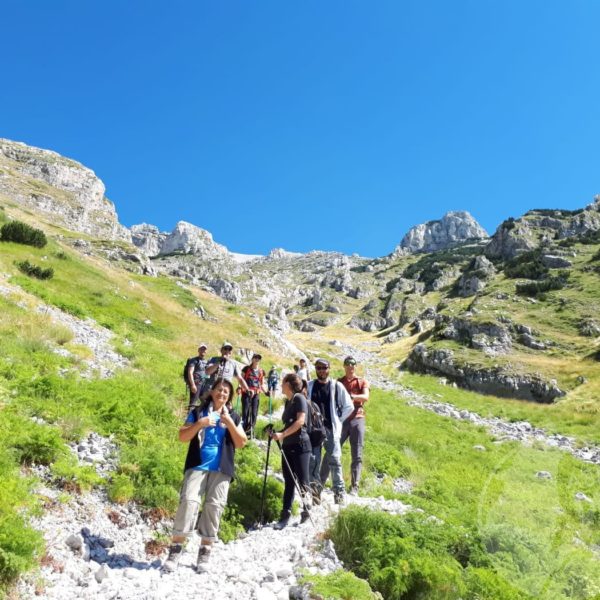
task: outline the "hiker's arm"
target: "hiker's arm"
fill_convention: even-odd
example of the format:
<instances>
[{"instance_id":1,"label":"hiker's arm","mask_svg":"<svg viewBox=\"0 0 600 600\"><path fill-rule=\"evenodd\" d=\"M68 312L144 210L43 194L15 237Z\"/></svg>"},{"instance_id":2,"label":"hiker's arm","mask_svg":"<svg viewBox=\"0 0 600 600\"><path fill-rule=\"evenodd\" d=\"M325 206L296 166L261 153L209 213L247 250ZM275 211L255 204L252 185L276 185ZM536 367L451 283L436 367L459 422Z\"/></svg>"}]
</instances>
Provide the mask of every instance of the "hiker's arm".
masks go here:
<instances>
[{"instance_id":1,"label":"hiker's arm","mask_svg":"<svg viewBox=\"0 0 600 600\"><path fill-rule=\"evenodd\" d=\"M249 388L244 378L238 372L236 376L242 389L244 392L248 392L249 390Z\"/></svg>"},{"instance_id":2,"label":"hiker's arm","mask_svg":"<svg viewBox=\"0 0 600 600\"><path fill-rule=\"evenodd\" d=\"M202 428L215 425L216 421L210 416L203 417L197 421L193 423L187 423L182 426L179 430L179 440L182 442L187 442L194 438Z\"/></svg>"},{"instance_id":3,"label":"hiker's arm","mask_svg":"<svg viewBox=\"0 0 600 600\"><path fill-rule=\"evenodd\" d=\"M205 373L209 376L216 372L219 366L219 362L215 362L213 363L209 363L206 368Z\"/></svg>"},{"instance_id":4,"label":"hiker's arm","mask_svg":"<svg viewBox=\"0 0 600 600\"><path fill-rule=\"evenodd\" d=\"M301 429L305 422L306 412L298 412L295 421L288 428L281 432L274 433L272 436L274 440L280 441L286 437L288 437L292 435Z\"/></svg>"},{"instance_id":5,"label":"hiker's arm","mask_svg":"<svg viewBox=\"0 0 600 600\"><path fill-rule=\"evenodd\" d=\"M190 388L194 394L197 390L193 376L194 371L194 367L195 366L191 365L188 370L188 380L190 384Z\"/></svg>"},{"instance_id":6,"label":"hiker's arm","mask_svg":"<svg viewBox=\"0 0 600 600\"><path fill-rule=\"evenodd\" d=\"M370 393L369 387L365 386L361 394L350 394L351 398L355 405L364 405L368 401Z\"/></svg>"}]
</instances>

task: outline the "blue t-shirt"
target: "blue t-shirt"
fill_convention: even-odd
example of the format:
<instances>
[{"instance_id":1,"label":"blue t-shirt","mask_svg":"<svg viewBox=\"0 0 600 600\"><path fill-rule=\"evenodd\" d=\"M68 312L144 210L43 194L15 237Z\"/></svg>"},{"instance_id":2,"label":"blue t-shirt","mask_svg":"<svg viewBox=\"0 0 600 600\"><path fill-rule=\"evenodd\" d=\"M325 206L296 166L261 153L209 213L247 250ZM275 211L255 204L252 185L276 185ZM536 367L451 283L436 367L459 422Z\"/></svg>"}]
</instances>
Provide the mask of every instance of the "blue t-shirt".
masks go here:
<instances>
[{"instance_id":1,"label":"blue t-shirt","mask_svg":"<svg viewBox=\"0 0 600 600\"><path fill-rule=\"evenodd\" d=\"M193 469L197 470L219 471L223 444L227 430L228 429L220 424L220 414L215 412L216 425L204 428L204 436L202 445L200 448L200 464ZM196 411L191 411L186 420L186 424L191 424L196 422ZM202 417L206 417L210 413L207 407L202 413Z\"/></svg>"}]
</instances>

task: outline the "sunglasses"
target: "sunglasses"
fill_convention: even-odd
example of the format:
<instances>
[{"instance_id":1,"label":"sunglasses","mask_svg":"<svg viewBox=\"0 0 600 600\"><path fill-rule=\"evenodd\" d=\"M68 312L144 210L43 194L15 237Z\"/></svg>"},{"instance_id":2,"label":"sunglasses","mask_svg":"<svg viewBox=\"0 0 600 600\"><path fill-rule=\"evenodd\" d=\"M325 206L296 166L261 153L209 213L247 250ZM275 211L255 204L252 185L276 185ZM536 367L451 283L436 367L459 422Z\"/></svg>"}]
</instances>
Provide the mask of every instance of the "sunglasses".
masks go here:
<instances>
[{"instance_id":1,"label":"sunglasses","mask_svg":"<svg viewBox=\"0 0 600 600\"><path fill-rule=\"evenodd\" d=\"M344 366L356 366L357 363L354 361L349 361L344 363Z\"/></svg>"},{"instance_id":2,"label":"sunglasses","mask_svg":"<svg viewBox=\"0 0 600 600\"><path fill-rule=\"evenodd\" d=\"M330 367L322 366L317 366L316 369L318 371L322 371L330 369L328 368Z\"/></svg>"}]
</instances>

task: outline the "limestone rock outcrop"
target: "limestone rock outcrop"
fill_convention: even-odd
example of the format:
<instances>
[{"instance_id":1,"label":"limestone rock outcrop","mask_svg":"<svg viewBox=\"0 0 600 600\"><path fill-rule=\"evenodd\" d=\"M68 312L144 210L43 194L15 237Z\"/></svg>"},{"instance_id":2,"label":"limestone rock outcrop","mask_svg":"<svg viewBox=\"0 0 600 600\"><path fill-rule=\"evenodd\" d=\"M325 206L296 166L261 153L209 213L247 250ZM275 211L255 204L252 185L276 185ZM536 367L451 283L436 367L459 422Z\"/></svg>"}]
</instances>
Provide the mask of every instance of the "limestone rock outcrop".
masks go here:
<instances>
[{"instance_id":1,"label":"limestone rock outcrop","mask_svg":"<svg viewBox=\"0 0 600 600\"><path fill-rule=\"evenodd\" d=\"M449 211L442 219L432 221L414 226L406 233L399 245L394 251L393 255L400 256L409 253L427 253L445 249L467 241L485 239L489 237L487 233L468 211Z\"/></svg>"},{"instance_id":2,"label":"limestone rock outcrop","mask_svg":"<svg viewBox=\"0 0 600 600\"><path fill-rule=\"evenodd\" d=\"M51 151L37 148L0 138L0 196L18 206L41 213L55 222L73 231L87 234L100 239L111 240L131 241L130 232L118 220L114 205L105 196L105 186L93 171L76 162Z\"/></svg>"}]
</instances>

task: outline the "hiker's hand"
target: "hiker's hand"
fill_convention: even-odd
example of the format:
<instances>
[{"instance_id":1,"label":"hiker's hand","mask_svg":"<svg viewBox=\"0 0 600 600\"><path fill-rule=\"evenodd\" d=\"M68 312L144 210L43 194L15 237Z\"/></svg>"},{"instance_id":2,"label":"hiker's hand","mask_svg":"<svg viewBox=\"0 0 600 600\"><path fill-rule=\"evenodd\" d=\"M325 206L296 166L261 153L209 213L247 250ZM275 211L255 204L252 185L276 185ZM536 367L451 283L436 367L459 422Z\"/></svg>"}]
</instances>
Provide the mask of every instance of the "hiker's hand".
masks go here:
<instances>
[{"instance_id":1,"label":"hiker's hand","mask_svg":"<svg viewBox=\"0 0 600 600\"><path fill-rule=\"evenodd\" d=\"M192 385L191 388L192 393L194 393L194 395L197 391L197 387L196 385Z\"/></svg>"},{"instance_id":2,"label":"hiker's hand","mask_svg":"<svg viewBox=\"0 0 600 600\"><path fill-rule=\"evenodd\" d=\"M283 433L281 432L272 432L271 434L271 438L276 441L280 441L283 440Z\"/></svg>"},{"instance_id":3,"label":"hiker's hand","mask_svg":"<svg viewBox=\"0 0 600 600\"><path fill-rule=\"evenodd\" d=\"M235 424L229 413L229 412L224 410L221 414L221 421L224 425L228 426L231 425L235 425Z\"/></svg>"},{"instance_id":4,"label":"hiker's hand","mask_svg":"<svg viewBox=\"0 0 600 600\"><path fill-rule=\"evenodd\" d=\"M200 422L204 428L209 427L214 427L216 424L216 419L214 418L213 413L209 413L209 415L200 419Z\"/></svg>"}]
</instances>

